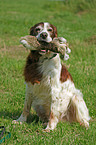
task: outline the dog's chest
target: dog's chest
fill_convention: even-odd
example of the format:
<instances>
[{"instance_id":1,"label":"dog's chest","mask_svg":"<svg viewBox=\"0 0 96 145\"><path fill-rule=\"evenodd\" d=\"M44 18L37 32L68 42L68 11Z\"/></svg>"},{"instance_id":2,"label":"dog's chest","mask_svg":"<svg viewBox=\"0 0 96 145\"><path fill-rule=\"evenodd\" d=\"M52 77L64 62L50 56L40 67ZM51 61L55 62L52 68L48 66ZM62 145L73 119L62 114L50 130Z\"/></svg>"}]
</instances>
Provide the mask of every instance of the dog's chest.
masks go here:
<instances>
[{"instance_id":1,"label":"dog's chest","mask_svg":"<svg viewBox=\"0 0 96 145\"><path fill-rule=\"evenodd\" d=\"M53 61L48 62L46 61L40 68L42 72L43 70L43 77L40 83L39 84L35 83L33 86L30 82L26 83L28 85L26 85L28 93L27 91L27 93L31 95L32 99L32 103L33 107L37 105L43 105L45 104L50 106L50 105L52 98L53 94L54 96L54 91L57 92L58 92L58 89L60 92L60 78L61 68L61 64L59 65L55 64L57 65L54 65L54 61L52 62Z\"/></svg>"},{"instance_id":2,"label":"dog's chest","mask_svg":"<svg viewBox=\"0 0 96 145\"><path fill-rule=\"evenodd\" d=\"M46 103L50 104L50 103L52 99L54 89L58 90L59 88L59 83L58 85L59 81L56 77L53 77L53 78L49 75L50 76L46 75L48 76L44 78L40 83L40 84L35 83L33 86L31 83L26 83L26 85L28 93L29 94L31 95L33 104L34 105L39 104L37 105L42 105Z\"/></svg>"}]
</instances>

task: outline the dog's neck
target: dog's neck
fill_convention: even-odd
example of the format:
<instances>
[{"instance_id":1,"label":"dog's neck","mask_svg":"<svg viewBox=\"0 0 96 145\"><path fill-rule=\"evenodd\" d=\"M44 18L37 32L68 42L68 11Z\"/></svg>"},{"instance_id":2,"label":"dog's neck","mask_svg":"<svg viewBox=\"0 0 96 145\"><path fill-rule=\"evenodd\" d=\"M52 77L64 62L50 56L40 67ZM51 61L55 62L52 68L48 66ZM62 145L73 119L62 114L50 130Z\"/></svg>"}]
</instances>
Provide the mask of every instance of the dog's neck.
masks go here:
<instances>
[{"instance_id":1,"label":"dog's neck","mask_svg":"<svg viewBox=\"0 0 96 145\"><path fill-rule=\"evenodd\" d=\"M40 83L42 79L46 78L44 77L49 77L53 78L54 77L58 77L59 80L60 78L61 67L61 63L60 59L59 54L55 54L54 56L54 53L47 53L43 55L41 55L37 52L31 52L27 58L26 64L25 66L24 73L25 81L27 82L31 82L32 84L36 83Z\"/></svg>"},{"instance_id":2,"label":"dog's neck","mask_svg":"<svg viewBox=\"0 0 96 145\"><path fill-rule=\"evenodd\" d=\"M59 74L61 71L61 61L59 55L59 54L50 53L45 55L41 57L40 58L39 64L40 68L40 71L43 72L43 76L46 76L51 75L52 78L52 74L54 76L58 74L59 75L61 74Z\"/></svg>"}]
</instances>

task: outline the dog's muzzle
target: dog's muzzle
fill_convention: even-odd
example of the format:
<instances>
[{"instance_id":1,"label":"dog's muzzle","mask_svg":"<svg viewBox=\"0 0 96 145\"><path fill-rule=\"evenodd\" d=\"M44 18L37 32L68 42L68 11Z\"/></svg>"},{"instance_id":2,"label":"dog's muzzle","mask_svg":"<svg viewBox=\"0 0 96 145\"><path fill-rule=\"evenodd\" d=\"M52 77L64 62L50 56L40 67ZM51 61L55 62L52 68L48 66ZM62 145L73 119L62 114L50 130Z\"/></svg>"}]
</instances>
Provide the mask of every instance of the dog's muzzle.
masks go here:
<instances>
[{"instance_id":1,"label":"dog's muzzle","mask_svg":"<svg viewBox=\"0 0 96 145\"><path fill-rule=\"evenodd\" d=\"M48 35L46 32L42 32L40 35L40 36L42 39L46 39Z\"/></svg>"}]
</instances>

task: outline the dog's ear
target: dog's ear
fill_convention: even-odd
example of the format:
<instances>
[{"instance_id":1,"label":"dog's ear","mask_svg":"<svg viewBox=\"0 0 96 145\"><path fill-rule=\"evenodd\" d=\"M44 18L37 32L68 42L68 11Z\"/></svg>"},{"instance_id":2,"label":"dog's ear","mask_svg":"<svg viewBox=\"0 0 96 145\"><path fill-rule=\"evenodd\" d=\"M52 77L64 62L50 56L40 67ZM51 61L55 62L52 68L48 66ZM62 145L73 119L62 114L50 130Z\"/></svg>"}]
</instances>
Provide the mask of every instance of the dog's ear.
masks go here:
<instances>
[{"instance_id":1,"label":"dog's ear","mask_svg":"<svg viewBox=\"0 0 96 145\"><path fill-rule=\"evenodd\" d=\"M30 35L35 36L36 36L35 26L34 28L34 26L30 28Z\"/></svg>"},{"instance_id":2,"label":"dog's ear","mask_svg":"<svg viewBox=\"0 0 96 145\"><path fill-rule=\"evenodd\" d=\"M52 26L53 30L52 38L57 37L57 28L53 25L51 23L51 28Z\"/></svg>"},{"instance_id":3,"label":"dog's ear","mask_svg":"<svg viewBox=\"0 0 96 145\"><path fill-rule=\"evenodd\" d=\"M57 37L57 29L54 25L54 37Z\"/></svg>"}]
</instances>

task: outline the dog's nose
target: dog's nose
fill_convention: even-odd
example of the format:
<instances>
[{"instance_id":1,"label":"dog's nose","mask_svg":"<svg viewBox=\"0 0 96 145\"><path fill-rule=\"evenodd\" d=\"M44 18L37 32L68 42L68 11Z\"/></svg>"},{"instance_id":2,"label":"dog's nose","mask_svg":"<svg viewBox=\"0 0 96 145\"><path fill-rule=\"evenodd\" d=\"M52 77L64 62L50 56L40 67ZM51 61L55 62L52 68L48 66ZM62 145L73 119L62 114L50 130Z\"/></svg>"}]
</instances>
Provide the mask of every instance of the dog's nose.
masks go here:
<instances>
[{"instance_id":1,"label":"dog's nose","mask_svg":"<svg viewBox=\"0 0 96 145\"><path fill-rule=\"evenodd\" d=\"M40 34L40 38L41 37L44 39L46 39L48 35L46 32L44 32Z\"/></svg>"}]
</instances>

